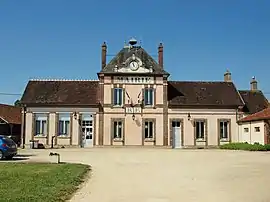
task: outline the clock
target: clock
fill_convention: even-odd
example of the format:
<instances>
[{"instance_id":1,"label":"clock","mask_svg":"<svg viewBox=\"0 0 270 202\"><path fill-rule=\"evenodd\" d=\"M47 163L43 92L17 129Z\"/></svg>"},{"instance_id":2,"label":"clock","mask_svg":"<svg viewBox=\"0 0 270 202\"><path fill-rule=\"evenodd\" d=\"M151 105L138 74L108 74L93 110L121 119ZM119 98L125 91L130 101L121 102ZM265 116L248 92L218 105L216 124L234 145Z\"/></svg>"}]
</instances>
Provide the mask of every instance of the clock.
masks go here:
<instances>
[{"instance_id":1,"label":"clock","mask_svg":"<svg viewBox=\"0 0 270 202\"><path fill-rule=\"evenodd\" d=\"M134 71L135 71L139 68L139 64L135 61L132 61L129 65L130 69Z\"/></svg>"}]
</instances>

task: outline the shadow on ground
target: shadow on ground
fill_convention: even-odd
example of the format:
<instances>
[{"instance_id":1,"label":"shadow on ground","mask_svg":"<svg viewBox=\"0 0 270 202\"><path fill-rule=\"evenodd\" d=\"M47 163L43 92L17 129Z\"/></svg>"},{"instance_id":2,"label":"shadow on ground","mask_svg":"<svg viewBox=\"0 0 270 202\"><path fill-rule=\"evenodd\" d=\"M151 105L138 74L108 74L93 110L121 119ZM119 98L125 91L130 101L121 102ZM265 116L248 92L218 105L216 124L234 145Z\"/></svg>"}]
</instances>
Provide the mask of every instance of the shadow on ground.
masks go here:
<instances>
[{"instance_id":1,"label":"shadow on ground","mask_svg":"<svg viewBox=\"0 0 270 202\"><path fill-rule=\"evenodd\" d=\"M8 160L6 159L0 160L0 162L11 162L24 161L28 160L30 158L22 157L15 157L12 159Z\"/></svg>"},{"instance_id":2,"label":"shadow on ground","mask_svg":"<svg viewBox=\"0 0 270 202\"><path fill-rule=\"evenodd\" d=\"M33 154L17 154L15 158L17 157L21 158L26 157L37 156Z\"/></svg>"}]
</instances>

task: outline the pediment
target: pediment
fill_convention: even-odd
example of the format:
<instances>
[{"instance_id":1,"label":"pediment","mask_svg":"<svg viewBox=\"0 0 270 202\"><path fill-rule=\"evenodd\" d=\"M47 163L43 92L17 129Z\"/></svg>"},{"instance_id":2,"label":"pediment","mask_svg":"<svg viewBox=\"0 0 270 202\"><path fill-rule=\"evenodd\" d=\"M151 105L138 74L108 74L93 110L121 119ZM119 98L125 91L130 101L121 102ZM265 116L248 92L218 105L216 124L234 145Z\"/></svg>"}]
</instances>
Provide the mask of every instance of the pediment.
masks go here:
<instances>
[{"instance_id":1,"label":"pediment","mask_svg":"<svg viewBox=\"0 0 270 202\"><path fill-rule=\"evenodd\" d=\"M101 73L117 73L115 72L123 73L142 73L148 74L146 73L159 74L168 74L167 72L163 70L153 58L141 47L125 47L102 69ZM138 67L136 63L136 67L130 68L130 63L135 60L138 64Z\"/></svg>"},{"instance_id":2,"label":"pediment","mask_svg":"<svg viewBox=\"0 0 270 202\"><path fill-rule=\"evenodd\" d=\"M114 69L115 72L128 73L149 73L153 72L153 69L151 68L146 68L144 63L143 63L141 59L134 54L132 54L132 56L127 58L125 61L126 62L123 62L121 67L119 67L116 65ZM132 67L132 65L133 64L136 66Z\"/></svg>"}]
</instances>

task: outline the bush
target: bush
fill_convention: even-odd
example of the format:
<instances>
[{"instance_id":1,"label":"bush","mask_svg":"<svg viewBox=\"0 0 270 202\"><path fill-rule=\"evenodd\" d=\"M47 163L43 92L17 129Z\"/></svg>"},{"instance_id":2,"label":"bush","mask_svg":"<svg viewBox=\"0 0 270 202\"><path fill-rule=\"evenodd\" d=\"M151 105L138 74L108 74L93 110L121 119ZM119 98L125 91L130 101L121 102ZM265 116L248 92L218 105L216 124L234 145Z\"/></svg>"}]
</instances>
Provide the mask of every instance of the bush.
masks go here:
<instances>
[{"instance_id":1,"label":"bush","mask_svg":"<svg viewBox=\"0 0 270 202\"><path fill-rule=\"evenodd\" d=\"M267 144L263 146L265 147L267 151L270 151L270 144Z\"/></svg>"},{"instance_id":2,"label":"bush","mask_svg":"<svg viewBox=\"0 0 270 202\"><path fill-rule=\"evenodd\" d=\"M262 145L258 143L250 144L249 144L245 142L246 143L231 143L225 144L220 146L220 149L236 150L240 150L255 151L270 151L270 145Z\"/></svg>"}]
</instances>

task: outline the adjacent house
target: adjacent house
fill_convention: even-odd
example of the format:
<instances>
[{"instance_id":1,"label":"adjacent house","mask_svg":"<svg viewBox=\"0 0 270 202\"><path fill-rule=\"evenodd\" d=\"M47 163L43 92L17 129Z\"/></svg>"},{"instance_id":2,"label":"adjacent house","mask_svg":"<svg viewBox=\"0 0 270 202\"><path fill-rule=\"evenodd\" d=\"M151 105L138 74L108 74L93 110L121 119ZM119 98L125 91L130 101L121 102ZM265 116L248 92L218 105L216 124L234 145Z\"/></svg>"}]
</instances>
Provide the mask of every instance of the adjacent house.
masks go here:
<instances>
[{"instance_id":1,"label":"adjacent house","mask_svg":"<svg viewBox=\"0 0 270 202\"><path fill-rule=\"evenodd\" d=\"M242 142L247 142L251 144L257 143L264 144L269 144L270 142L270 107L267 108L255 113L247 116L239 121L240 133Z\"/></svg>"},{"instance_id":2,"label":"adjacent house","mask_svg":"<svg viewBox=\"0 0 270 202\"><path fill-rule=\"evenodd\" d=\"M0 104L0 135L3 135L12 136L12 138L19 146L21 139L21 115L21 109L22 108L4 104Z\"/></svg>"},{"instance_id":3,"label":"adjacent house","mask_svg":"<svg viewBox=\"0 0 270 202\"><path fill-rule=\"evenodd\" d=\"M261 110L267 107L267 101L262 92L257 89L257 82L254 77L251 82L252 89L244 91L238 91L231 79L231 74L228 70L224 75L224 81L211 81L207 82L197 81L173 81L169 79L170 75L165 69L163 61L163 44L158 45L158 61L156 61L147 53L145 49L138 45L136 39L131 39L111 61L107 62L107 46L104 42L101 48L101 70L97 74L98 80L59 80L43 79L29 80L21 100L23 107L23 118L22 122L24 127L22 138L26 146L33 140L37 140L46 146L50 146L52 143L58 146L78 146L82 147L105 146L124 146L129 145L152 146L169 146L174 148L203 147L217 146L225 143L242 141L237 121L243 117Z\"/></svg>"}]
</instances>

